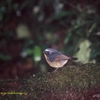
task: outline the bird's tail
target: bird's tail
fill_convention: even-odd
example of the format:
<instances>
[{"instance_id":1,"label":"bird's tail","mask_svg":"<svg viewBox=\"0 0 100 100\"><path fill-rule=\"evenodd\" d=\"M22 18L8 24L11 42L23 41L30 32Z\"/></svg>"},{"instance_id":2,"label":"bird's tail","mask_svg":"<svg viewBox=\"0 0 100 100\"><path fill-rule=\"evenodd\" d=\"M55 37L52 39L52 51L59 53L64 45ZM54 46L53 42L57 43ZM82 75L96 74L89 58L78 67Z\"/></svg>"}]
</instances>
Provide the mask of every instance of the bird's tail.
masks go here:
<instances>
[{"instance_id":1,"label":"bird's tail","mask_svg":"<svg viewBox=\"0 0 100 100\"><path fill-rule=\"evenodd\" d=\"M75 57L71 58L73 60L77 60L79 58L73 58Z\"/></svg>"}]
</instances>

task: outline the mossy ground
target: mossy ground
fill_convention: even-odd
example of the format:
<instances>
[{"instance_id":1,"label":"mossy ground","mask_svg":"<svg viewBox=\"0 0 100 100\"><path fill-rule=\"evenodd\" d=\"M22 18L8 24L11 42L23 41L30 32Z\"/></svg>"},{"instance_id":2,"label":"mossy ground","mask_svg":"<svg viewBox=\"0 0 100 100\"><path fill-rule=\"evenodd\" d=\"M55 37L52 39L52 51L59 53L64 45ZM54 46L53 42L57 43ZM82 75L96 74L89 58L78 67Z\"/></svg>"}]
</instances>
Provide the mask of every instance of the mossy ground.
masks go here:
<instances>
[{"instance_id":1,"label":"mossy ground","mask_svg":"<svg viewBox=\"0 0 100 100\"><path fill-rule=\"evenodd\" d=\"M25 92L27 93L22 95L16 94L12 94L0 95L0 100L21 100L96 100L100 100L100 96L96 97L95 95L99 95L100 93L100 64L84 64L78 63L75 65L67 65L62 68L58 69L56 72L40 73L36 74L38 75L27 77L22 79L14 80L1 80L0 83L0 91L2 92L6 92L10 91L15 92Z\"/></svg>"}]
</instances>

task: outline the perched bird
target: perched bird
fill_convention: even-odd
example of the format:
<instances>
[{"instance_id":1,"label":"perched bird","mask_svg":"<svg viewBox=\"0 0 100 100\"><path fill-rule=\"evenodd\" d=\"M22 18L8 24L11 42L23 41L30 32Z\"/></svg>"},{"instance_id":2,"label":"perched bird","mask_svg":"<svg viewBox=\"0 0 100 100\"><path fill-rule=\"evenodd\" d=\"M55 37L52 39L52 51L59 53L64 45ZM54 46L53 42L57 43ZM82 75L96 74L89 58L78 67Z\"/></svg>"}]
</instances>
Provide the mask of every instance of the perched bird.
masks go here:
<instances>
[{"instance_id":1,"label":"perched bird","mask_svg":"<svg viewBox=\"0 0 100 100\"><path fill-rule=\"evenodd\" d=\"M68 61L69 60L77 60L77 58L75 58L69 57L56 50L51 48L48 48L44 50L43 53L47 62L51 67L56 68L55 72L58 68L59 68L64 66Z\"/></svg>"}]
</instances>

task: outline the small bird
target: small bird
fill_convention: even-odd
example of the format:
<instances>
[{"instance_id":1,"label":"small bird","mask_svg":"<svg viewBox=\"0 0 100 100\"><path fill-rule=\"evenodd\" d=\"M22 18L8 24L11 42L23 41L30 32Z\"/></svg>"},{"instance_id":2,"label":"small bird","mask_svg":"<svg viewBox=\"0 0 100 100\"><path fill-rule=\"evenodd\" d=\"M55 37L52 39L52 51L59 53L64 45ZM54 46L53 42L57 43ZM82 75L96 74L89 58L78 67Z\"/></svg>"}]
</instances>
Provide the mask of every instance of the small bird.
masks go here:
<instances>
[{"instance_id":1,"label":"small bird","mask_svg":"<svg viewBox=\"0 0 100 100\"><path fill-rule=\"evenodd\" d=\"M75 58L69 57L56 50L51 48L48 48L44 50L43 53L45 58L47 62L51 67L56 68L56 70L54 72L59 68L64 66L68 61L69 60L77 60L77 58Z\"/></svg>"}]
</instances>

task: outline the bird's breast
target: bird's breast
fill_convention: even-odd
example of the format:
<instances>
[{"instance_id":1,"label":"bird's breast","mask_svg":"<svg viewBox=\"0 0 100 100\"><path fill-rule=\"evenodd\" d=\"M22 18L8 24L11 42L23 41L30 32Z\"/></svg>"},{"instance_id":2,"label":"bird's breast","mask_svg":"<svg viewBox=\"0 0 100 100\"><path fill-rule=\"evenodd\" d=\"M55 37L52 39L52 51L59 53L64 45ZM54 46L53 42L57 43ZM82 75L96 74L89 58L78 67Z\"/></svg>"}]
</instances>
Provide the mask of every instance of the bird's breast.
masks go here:
<instances>
[{"instance_id":1,"label":"bird's breast","mask_svg":"<svg viewBox=\"0 0 100 100\"><path fill-rule=\"evenodd\" d=\"M49 61L46 55L44 53L45 58L47 62L51 67L58 68L63 67L68 61L69 60L65 60L53 61Z\"/></svg>"}]
</instances>

